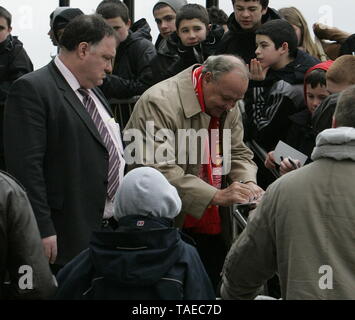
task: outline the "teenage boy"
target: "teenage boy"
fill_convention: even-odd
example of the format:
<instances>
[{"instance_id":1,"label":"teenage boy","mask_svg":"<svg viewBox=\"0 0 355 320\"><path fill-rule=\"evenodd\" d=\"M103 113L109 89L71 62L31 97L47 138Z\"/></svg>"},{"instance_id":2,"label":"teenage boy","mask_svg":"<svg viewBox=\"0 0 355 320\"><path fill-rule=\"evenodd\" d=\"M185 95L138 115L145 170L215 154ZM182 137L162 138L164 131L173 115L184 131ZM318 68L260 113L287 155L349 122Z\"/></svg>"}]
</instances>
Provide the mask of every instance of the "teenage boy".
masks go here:
<instances>
[{"instance_id":1,"label":"teenage boy","mask_svg":"<svg viewBox=\"0 0 355 320\"><path fill-rule=\"evenodd\" d=\"M308 69L317 63L317 60L301 50L297 49L297 37L293 28L287 21L279 19L267 22L256 30L256 41L257 49L255 51L257 58L251 60L250 66L251 78L255 81L251 81L248 94L246 98L246 104L247 126L249 130L249 134L267 151L273 150L278 142L286 137L288 128L290 124L289 116L304 107L304 100L303 89L304 75Z\"/></svg>"},{"instance_id":2,"label":"teenage boy","mask_svg":"<svg viewBox=\"0 0 355 320\"><path fill-rule=\"evenodd\" d=\"M183 6L187 4L186 0L160 0L153 6L153 15L157 24L160 33L156 42L155 46L158 51L165 51L166 41L171 34L176 30L175 21L178 10Z\"/></svg>"},{"instance_id":3,"label":"teenage boy","mask_svg":"<svg viewBox=\"0 0 355 320\"><path fill-rule=\"evenodd\" d=\"M21 41L15 36L11 35L12 28L11 24L12 22L12 16L10 12L0 5L0 169L4 170L5 168L3 153L3 128L2 124L3 122L4 104L11 86L14 81L23 75L32 71L33 71L33 65L25 50Z\"/></svg>"},{"instance_id":4,"label":"teenage boy","mask_svg":"<svg viewBox=\"0 0 355 320\"><path fill-rule=\"evenodd\" d=\"M218 53L229 54L234 54L243 58L246 63L249 63L251 59L255 57L255 33L256 29L266 22L271 20L280 19L280 17L274 9L268 7L269 0L232 0L234 12L230 16L227 23L229 31L224 36L219 45Z\"/></svg>"},{"instance_id":5,"label":"teenage boy","mask_svg":"<svg viewBox=\"0 0 355 320\"><path fill-rule=\"evenodd\" d=\"M286 140L283 141L299 151L308 156L307 163L311 162L311 154L315 145L316 134L315 136L312 126L312 116L321 103L330 95L326 85L326 73L332 64L332 59L318 64L308 70L305 77L305 83L304 87L305 91L305 100L307 108L290 116L291 124ZM282 175L300 167L299 160L295 159L293 165L287 157L280 164L280 174ZM264 165L269 169L276 168L274 155L274 151L269 152Z\"/></svg>"},{"instance_id":6,"label":"teenage boy","mask_svg":"<svg viewBox=\"0 0 355 320\"><path fill-rule=\"evenodd\" d=\"M176 41L170 39L170 37L176 30L176 14L183 6L187 4L187 0L166 0L164 1L160 0L153 6L153 15L157 24L160 33L156 42L155 47L157 51L157 55L152 61L151 65L153 76L151 84L154 84L167 78L167 71L178 59L179 61L178 49Z\"/></svg>"},{"instance_id":7,"label":"teenage boy","mask_svg":"<svg viewBox=\"0 0 355 320\"><path fill-rule=\"evenodd\" d=\"M129 18L129 11L126 5L122 2L110 2L104 1L99 4L96 10L116 32L116 36L118 45L116 49L116 56L114 61L112 74L107 75L101 88L108 99L113 98L122 99L140 95L149 87L148 80L151 76L150 62L156 53L154 46L151 41L150 28L145 19L141 19L131 26L131 21Z\"/></svg>"},{"instance_id":8,"label":"teenage boy","mask_svg":"<svg viewBox=\"0 0 355 320\"><path fill-rule=\"evenodd\" d=\"M211 26L209 22L209 17L207 9L198 4L187 4L179 10L176 16L176 32L172 33L168 41L175 44L178 49L179 59L162 73L155 73L154 76L155 82L157 82L175 75L194 64L198 63L201 64L211 55L215 54L216 48L224 33L223 27L215 25Z\"/></svg>"}]
</instances>

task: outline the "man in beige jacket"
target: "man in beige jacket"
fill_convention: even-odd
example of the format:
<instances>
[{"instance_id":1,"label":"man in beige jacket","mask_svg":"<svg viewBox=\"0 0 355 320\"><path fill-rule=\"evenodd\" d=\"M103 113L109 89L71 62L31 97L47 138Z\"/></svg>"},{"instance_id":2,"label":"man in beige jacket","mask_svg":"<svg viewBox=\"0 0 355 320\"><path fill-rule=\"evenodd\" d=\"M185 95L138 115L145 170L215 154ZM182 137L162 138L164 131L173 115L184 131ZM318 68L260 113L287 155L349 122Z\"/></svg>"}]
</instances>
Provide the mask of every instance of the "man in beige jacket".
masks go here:
<instances>
[{"instance_id":1,"label":"man in beige jacket","mask_svg":"<svg viewBox=\"0 0 355 320\"><path fill-rule=\"evenodd\" d=\"M223 299L251 299L255 297L260 286L277 272L280 278L282 299L355 299L355 258L354 251L355 239L354 235L355 225L355 200L354 193L355 185L353 173L355 169L355 86L351 86L340 95L334 115L332 129L326 129L317 136L315 149L312 154L313 163L289 173L275 181L267 190L256 212L251 216L247 226L229 252L224 266L221 293Z\"/></svg>"},{"instance_id":2,"label":"man in beige jacket","mask_svg":"<svg viewBox=\"0 0 355 320\"><path fill-rule=\"evenodd\" d=\"M238 100L242 99L248 86L248 72L244 63L233 55L210 56L202 66L194 65L175 76L157 84L145 92L137 103L124 132L124 141L130 141L133 135L135 139L134 149L129 142L125 152L126 161L132 165L148 165L156 168L164 174L170 183L176 187L182 200L182 212L176 221L178 226L184 225L185 231L190 231L197 244L200 255L213 282L217 284L227 249L220 239L224 231L217 208L213 213L213 208L254 201L262 195L263 190L256 185L256 167L252 160L254 154L243 144L243 129L239 109L235 107ZM228 187L222 181L228 176L232 182ZM188 212L190 221L187 226L185 216ZM203 138L193 139L194 134ZM203 239L199 239L198 234L203 234ZM214 271L209 270L209 265L213 266ZM137 141L142 141L140 147ZM206 213L207 207L210 212Z\"/></svg>"}]
</instances>

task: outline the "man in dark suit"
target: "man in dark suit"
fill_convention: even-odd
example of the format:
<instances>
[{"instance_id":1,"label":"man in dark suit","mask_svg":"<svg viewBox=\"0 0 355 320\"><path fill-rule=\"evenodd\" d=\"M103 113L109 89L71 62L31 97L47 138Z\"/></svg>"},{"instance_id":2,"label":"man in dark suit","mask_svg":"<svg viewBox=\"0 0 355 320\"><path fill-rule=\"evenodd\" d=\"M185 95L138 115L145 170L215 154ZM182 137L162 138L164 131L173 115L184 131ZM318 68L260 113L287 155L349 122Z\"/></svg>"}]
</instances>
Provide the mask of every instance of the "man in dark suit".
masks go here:
<instances>
[{"instance_id":1,"label":"man in dark suit","mask_svg":"<svg viewBox=\"0 0 355 320\"><path fill-rule=\"evenodd\" d=\"M114 31L101 17L93 15L82 15L71 21L64 30L61 40L59 55L48 65L17 80L12 87L5 108L4 133L5 159L8 170L24 184L36 217L45 251L50 263L60 267L88 246L92 230L100 227L103 219L113 217L113 194L123 176L124 163L119 126L115 122L111 111L102 93L95 87L102 84L105 74L112 71L111 62L115 55L116 43Z\"/></svg>"}]
</instances>

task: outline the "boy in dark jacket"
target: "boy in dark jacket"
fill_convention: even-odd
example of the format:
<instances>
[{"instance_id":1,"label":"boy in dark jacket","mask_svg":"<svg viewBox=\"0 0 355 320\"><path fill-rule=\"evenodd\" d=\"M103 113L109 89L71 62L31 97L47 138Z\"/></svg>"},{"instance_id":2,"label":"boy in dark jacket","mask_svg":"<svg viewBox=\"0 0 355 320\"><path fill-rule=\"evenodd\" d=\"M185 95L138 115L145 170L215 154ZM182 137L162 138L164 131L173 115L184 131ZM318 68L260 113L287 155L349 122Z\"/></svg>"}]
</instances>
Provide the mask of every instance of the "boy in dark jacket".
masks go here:
<instances>
[{"instance_id":1,"label":"boy in dark jacket","mask_svg":"<svg viewBox=\"0 0 355 320\"><path fill-rule=\"evenodd\" d=\"M213 288L197 252L195 248L185 242L182 238L177 228L172 227L174 218L178 215L181 209L181 201L176 190L158 170L148 167L142 167L129 172L122 181L115 197L114 217L118 223L118 228L114 231L94 232L89 249L84 251L61 270L57 278L59 286L57 299L81 299L170 300L215 299Z\"/></svg>"},{"instance_id":2,"label":"boy in dark jacket","mask_svg":"<svg viewBox=\"0 0 355 320\"><path fill-rule=\"evenodd\" d=\"M194 64L202 64L209 56L214 54L219 43L224 33L223 27L215 25L210 26L208 12L205 8L198 4L187 4L180 9L176 16L176 32L172 33L168 40L168 46L173 46L177 48L178 56L177 60L166 69L159 73L154 71L154 83L158 82L173 76ZM158 54L152 64L153 70L157 70L156 64L160 64L161 56Z\"/></svg>"},{"instance_id":3,"label":"boy in dark jacket","mask_svg":"<svg viewBox=\"0 0 355 320\"><path fill-rule=\"evenodd\" d=\"M316 136L312 127L312 116L321 103L329 96L329 92L326 86L326 72L333 63L332 59L314 66L308 70L305 76L304 86L305 100L307 108L303 110L293 114L289 117L291 124L284 142L306 155L308 158L306 162L307 163L311 162L311 156L315 143ZM282 175L299 167L301 166L297 159L293 159L296 167L291 163L287 157L280 163L280 174ZM275 168L274 150L268 153L265 165L268 168Z\"/></svg>"},{"instance_id":4,"label":"boy in dark jacket","mask_svg":"<svg viewBox=\"0 0 355 320\"><path fill-rule=\"evenodd\" d=\"M5 8L0 6L0 169L4 170L5 168L3 153L3 126L2 128L3 119L4 105L12 83L23 75L32 71L33 71L33 65L25 50L21 41L15 36L11 36L12 26L11 28L12 16Z\"/></svg>"},{"instance_id":5,"label":"boy in dark jacket","mask_svg":"<svg viewBox=\"0 0 355 320\"><path fill-rule=\"evenodd\" d=\"M113 65L113 72L105 78L104 82L101 88L107 99L113 98L122 99L129 98L137 95L141 95L149 86L151 75L150 61L156 55L156 51L151 41L150 28L145 19L141 19L131 26L131 21L129 18L129 12L127 6L123 3L107 2L103 1L96 9L96 13L102 15L106 22L114 28L117 34L118 45L116 51L116 56Z\"/></svg>"},{"instance_id":6,"label":"boy in dark jacket","mask_svg":"<svg viewBox=\"0 0 355 320\"><path fill-rule=\"evenodd\" d=\"M217 52L219 54L232 54L240 56L248 64L252 58L255 58L255 33L256 29L266 22L271 20L280 19L280 17L274 9L268 7L269 0L232 0L234 12L230 16L227 23L229 31L224 35Z\"/></svg>"},{"instance_id":7,"label":"boy in dark jacket","mask_svg":"<svg viewBox=\"0 0 355 320\"><path fill-rule=\"evenodd\" d=\"M285 139L290 123L289 116L294 113L305 107L303 88L304 75L307 70L318 62L317 60L306 53L297 49L297 37L293 28L287 21L279 19L267 22L257 29L256 34L256 40L257 46L256 53L257 59L252 59L250 64L251 78L248 93L246 97L246 107L248 135L253 138L267 151L273 150L280 139L281 140Z\"/></svg>"},{"instance_id":8,"label":"boy in dark jacket","mask_svg":"<svg viewBox=\"0 0 355 320\"><path fill-rule=\"evenodd\" d=\"M160 0L153 6L153 15L160 33L156 42L155 47L157 52L157 56L153 59L152 63L153 75L164 73L173 63L177 61L179 57L178 52L178 48L174 42L169 41L169 38L172 33L176 31L176 26L175 22L177 13L181 7L187 4L187 0ZM152 84L153 84L160 80L158 78L153 80Z\"/></svg>"}]
</instances>

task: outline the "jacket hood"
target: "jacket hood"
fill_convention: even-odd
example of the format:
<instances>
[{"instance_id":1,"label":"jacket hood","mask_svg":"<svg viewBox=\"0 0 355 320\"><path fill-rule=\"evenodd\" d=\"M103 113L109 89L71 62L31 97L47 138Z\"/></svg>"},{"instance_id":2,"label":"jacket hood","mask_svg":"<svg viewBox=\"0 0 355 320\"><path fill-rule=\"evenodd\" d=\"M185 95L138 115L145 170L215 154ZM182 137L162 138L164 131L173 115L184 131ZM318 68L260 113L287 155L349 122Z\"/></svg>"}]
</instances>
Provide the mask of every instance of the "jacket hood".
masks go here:
<instances>
[{"instance_id":1,"label":"jacket hood","mask_svg":"<svg viewBox=\"0 0 355 320\"><path fill-rule=\"evenodd\" d=\"M118 231L114 232L94 232L92 238L90 245L90 255L95 268L97 277L102 276L117 283L121 286L144 286L153 284L166 275L171 268L179 259L183 253L183 244L178 229L170 227L172 224L172 220L158 218L138 216L128 216L120 219Z\"/></svg>"},{"instance_id":2,"label":"jacket hood","mask_svg":"<svg viewBox=\"0 0 355 320\"><path fill-rule=\"evenodd\" d=\"M143 39L147 40L151 42L152 40L151 33L150 35L151 29L145 18L142 18L134 23L131 27L129 31L128 37L119 45L120 50L125 49L136 42Z\"/></svg>"},{"instance_id":3,"label":"jacket hood","mask_svg":"<svg viewBox=\"0 0 355 320\"><path fill-rule=\"evenodd\" d=\"M305 80L306 78L306 76L311 72L317 69L322 69L320 70L328 71L328 70L333 63L335 61L331 60L326 60L328 61L322 62L320 63L315 65L308 69L304 77ZM306 106L307 104L307 100L306 87L306 83L304 79L304 95Z\"/></svg>"},{"instance_id":4,"label":"jacket hood","mask_svg":"<svg viewBox=\"0 0 355 320\"><path fill-rule=\"evenodd\" d=\"M234 11L229 17L227 23L229 30L234 33L255 33L255 30L251 30L247 31L243 29L242 28L235 18ZM280 15L278 13L275 9L268 7L266 14L262 16L262 24L263 24L268 21L277 19L281 19Z\"/></svg>"},{"instance_id":5,"label":"jacket hood","mask_svg":"<svg viewBox=\"0 0 355 320\"><path fill-rule=\"evenodd\" d=\"M140 39L146 39L152 42L152 38L150 33L151 29L148 23L145 18L142 18L134 23L131 27L128 38L123 42L127 45L128 45Z\"/></svg>"},{"instance_id":6,"label":"jacket hood","mask_svg":"<svg viewBox=\"0 0 355 320\"><path fill-rule=\"evenodd\" d=\"M351 127L339 127L335 128L327 129L318 134L316 141L316 146L313 151L312 155L312 159L315 160L322 158L329 158L337 160L347 160L349 159L355 161L355 128Z\"/></svg>"},{"instance_id":7,"label":"jacket hood","mask_svg":"<svg viewBox=\"0 0 355 320\"><path fill-rule=\"evenodd\" d=\"M136 215L149 216L161 218L168 218L173 219L179 214L182 205L181 200L175 187L171 185L162 173L155 169L148 167L141 167L128 172L121 182L116 194L114 204L114 218L119 221L123 217L131 215Z\"/></svg>"},{"instance_id":8,"label":"jacket hood","mask_svg":"<svg viewBox=\"0 0 355 320\"><path fill-rule=\"evenodd\" d=\"M154 5L153 9L153 13L154 11L156 6L163 3L169 6L176 12L183 6L187 4L187 1L185 0L160 0Z\"/></svg>"},{"instance_id":9,"label":"jacket hood","mask_svg":"<svg viewBox=\"0 0 355 320\"><path fill-rule=\"evenodd\" d=\"M16 47L23 47L23 43L16 37L18 36L12 36L11 34L1 43L0 44L0 52L2 53L6 51L10 51L14 49Z\"/></svg>"}]
</instances>

